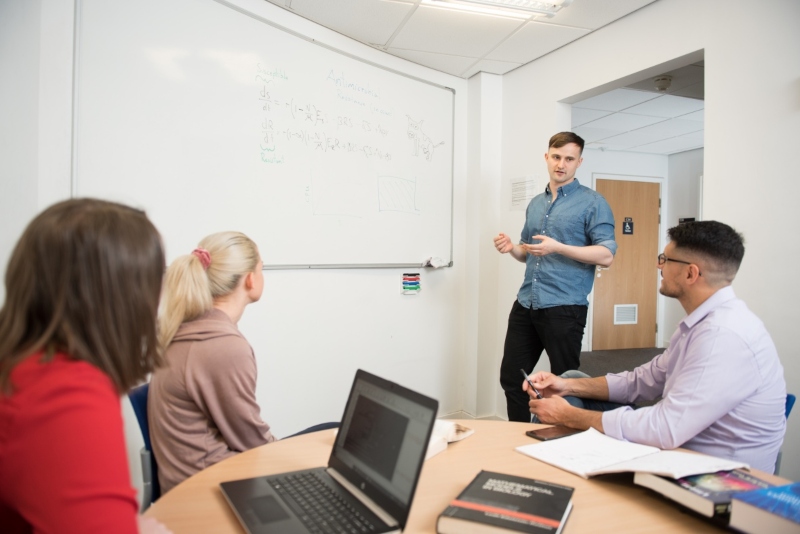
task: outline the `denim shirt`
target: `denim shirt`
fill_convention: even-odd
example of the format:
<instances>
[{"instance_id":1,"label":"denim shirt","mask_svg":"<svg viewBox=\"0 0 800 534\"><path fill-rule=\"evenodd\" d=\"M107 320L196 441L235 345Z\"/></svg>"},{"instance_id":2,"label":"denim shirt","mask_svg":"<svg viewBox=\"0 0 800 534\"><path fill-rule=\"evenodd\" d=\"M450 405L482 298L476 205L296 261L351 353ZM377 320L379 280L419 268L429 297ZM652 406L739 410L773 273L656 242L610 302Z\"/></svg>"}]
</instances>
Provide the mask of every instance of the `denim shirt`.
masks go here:
<instances>
[{"instance_id":1,"label":"denim shirt","mask_svg":"<svg viewBox=\"0 0 800 534\"><path fill-rule=\"evenodd\" d=\"M525 225L522 232L520 243L533 244L533 235L545 235L567 245L580 246L599 245L607 247L614 255L617 249L614 232L615 224L612 211L604 197L595 191L582 185L576 180L558 189L558 196L555 202L551 203L552 195L548 184L544 193L533 198L527 209ZM517 296L519 302L526 308L539 309L567 305L588 305L587 297L593 286L595 266L576 261L559 254L554 253L544 256L527 255L525 277Z\"/></svg>"}]
</instances>

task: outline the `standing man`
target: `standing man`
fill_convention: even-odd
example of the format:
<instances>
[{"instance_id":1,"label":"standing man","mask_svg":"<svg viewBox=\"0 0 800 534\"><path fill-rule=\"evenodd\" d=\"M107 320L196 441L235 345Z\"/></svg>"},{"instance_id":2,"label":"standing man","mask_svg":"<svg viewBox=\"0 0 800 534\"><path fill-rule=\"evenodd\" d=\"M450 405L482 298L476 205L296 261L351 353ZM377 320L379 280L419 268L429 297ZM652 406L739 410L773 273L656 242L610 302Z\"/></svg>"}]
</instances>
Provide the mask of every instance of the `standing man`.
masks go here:
<instances>
[{"instance_id":1,"label":"standing man","mask_svg":"<svg viewBox=\"0 0 800 534\"><path fill-rule=\"evenodd\" d=\"M530 378L544 396L542 400L530 400L530 409L543 423L560 424L579 429L593 428L614 438L669 449L683 447L714 456L744 462L757 469L773 473L786 428L785 410L786 388L783 370L774 344L764 325L735 294L731 285L744 255L743 239L731 226L715 221L698 221L679 225L668 230L670 242L658 257L658 267L661 271L661 294L677 299L687 313L672 336L667 351L631 371L592 378L564 378L540 371ZM660 395L663 399L656 404L634 410L630 407L608 404L656 400Z\"/></svg>"},{"instance_id":2,"label":"standing man","mask_svg":"<svg viewBox=\"0 0 800 534\"><path fill-rule=\"evenodd\" d=\"M527 395L519 388L520 368L531 373L543 350L547 351L553 373L557 375L579 367L579 358L588 307L587 297L593 286L595 266L610 267L617 247L614 237L614 218L608 203L600 194L580 184L574 175L582 162L583 139L572 132L562 132L551 137L545 158L550 181L544 192L531 200L526 213L526 221L519 244L515 244L503 232L493 239L499 253L509 253L518 261L526 263L525 277L509 316L508 326L500 372L500 381L506 396L509 421L531 421Z\"/></svg>"}]
</instances>

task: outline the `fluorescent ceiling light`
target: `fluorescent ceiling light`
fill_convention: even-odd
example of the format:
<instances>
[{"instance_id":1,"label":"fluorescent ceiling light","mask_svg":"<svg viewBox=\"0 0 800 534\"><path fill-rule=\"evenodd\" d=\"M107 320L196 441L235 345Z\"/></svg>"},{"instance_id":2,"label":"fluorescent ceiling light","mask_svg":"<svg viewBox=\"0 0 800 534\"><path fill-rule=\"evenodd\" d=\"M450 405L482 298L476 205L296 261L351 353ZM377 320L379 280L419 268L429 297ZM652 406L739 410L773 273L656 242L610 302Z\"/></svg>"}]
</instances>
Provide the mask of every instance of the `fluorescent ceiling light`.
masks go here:
<instances>
[{"instance_id":1,"label":"fluorescent ceiling light","mask_svg":"<svg viewBox=\"0 0 800 534\"><path fill-rule=\"evenodd\" d=\"M423 3L472 11L487 12L498 14L512 15L515 13L521 14L523 13L530 17L533 14L552 17L561 9L571 4L572 0L554 0L548 1L526 0L423 0ZM494 8L487 11L486 8Z\"/></svg>"}]
</instances>

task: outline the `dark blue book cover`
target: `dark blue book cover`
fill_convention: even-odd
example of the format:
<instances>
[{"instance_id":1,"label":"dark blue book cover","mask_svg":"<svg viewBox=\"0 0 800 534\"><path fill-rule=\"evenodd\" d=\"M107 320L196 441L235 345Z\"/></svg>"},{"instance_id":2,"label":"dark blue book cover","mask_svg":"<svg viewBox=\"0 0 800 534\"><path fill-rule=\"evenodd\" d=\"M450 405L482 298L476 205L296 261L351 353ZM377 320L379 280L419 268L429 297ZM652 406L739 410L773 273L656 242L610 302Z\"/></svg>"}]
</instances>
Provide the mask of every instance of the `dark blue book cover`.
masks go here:
<instances>
[{"instance_id":1,"label":"dark blue book cover","mask_svg":"<svg viewBox=\"0 0 800 534\"><path fill-rule=\"evenodd\" d=\"M735 494L733 498L751 505L765 511L782 517L795 523L800 524L800 482L786 485Z\"/></svg>"}]
</instances>

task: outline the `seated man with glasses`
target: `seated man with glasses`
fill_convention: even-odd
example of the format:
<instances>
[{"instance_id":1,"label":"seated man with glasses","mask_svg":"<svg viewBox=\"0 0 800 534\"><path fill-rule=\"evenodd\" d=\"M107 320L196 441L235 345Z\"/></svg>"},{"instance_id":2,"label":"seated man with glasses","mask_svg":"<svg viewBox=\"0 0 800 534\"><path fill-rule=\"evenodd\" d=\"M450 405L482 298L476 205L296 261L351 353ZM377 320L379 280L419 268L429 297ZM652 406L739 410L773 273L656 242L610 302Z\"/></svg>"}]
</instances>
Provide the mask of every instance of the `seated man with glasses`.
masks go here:
<instances>
[{"instance_id":1,"label":"seated man with glasses","mask_svg":"<svg viewBox=\"0 0 800 534\"><path fill-rule=\"evenodd\" d=\"M524 380L521 387L531 395L530 410L543 424L560 424L579 429L592 427L612 437L667 449L682 447L715 456L745 462L752 467L772 473L784 437L786 388L783 371L775 346L764 325L735 294L731 285L744 255L743 237L727 225L713 220L684 223L669 230L670 242L657 259L662 278L660 292L679 301L687 314L670 340L669 349L649 362L630 371L593 378L567 378L542 371L532 375L531 380L544 398L537 399ZM663 399L655 405L634 409L623 404L656 400L660 395Z\"/></svg>"}]
</instances>

